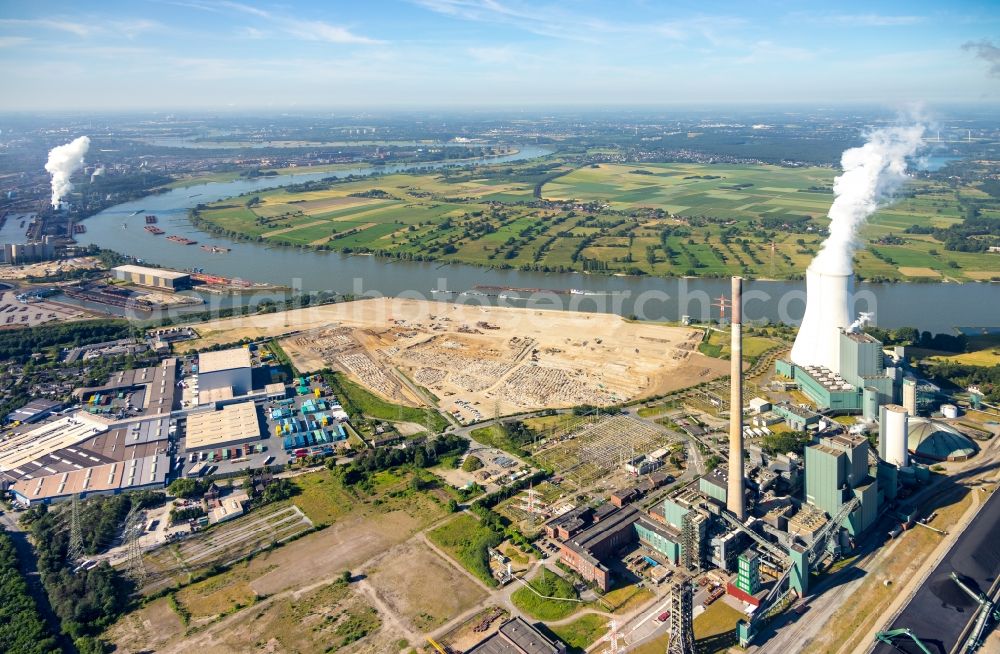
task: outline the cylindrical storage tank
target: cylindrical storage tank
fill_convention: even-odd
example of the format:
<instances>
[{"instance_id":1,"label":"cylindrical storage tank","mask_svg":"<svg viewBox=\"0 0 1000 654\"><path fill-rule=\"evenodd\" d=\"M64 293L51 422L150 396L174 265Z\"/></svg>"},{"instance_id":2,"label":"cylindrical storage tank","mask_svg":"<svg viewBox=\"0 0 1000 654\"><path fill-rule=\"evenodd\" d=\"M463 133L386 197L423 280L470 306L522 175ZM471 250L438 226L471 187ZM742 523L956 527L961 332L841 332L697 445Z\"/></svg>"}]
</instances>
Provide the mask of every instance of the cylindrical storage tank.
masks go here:
<instances>
[{"instance_id":1,"label":"cylindrical storage tank","mask_svg":"<svg viewBox=\"0 0 1000 654\"><path fill-rule=\"evenodd\" d=\"M806 310L791 352L791 360L798 365L819 365L839 373L840 330L850 325L851 300L853 293L853 274L836 274L821 272L810 267L807 271L807 295Z\"/></svg>"},{"instance_id":2,"label":"cylindrical storage tank","mask_svg":"<svg viewBox=\"0 0 1000 654\"><path fill-rule=\"evenodd\" d=\"M898 405L884 405L883 418L885 423L882 427L881 432L886 441L884 449L886 462L900 467L905 467L909 465L907 445L908 415L905 409Z\"/></svg>"},{"instance_id":3,"label":"cylindrical storage tank","mask_svg":"<svg viewBox=\"0 0 1000 654\"><path fill-rule=\"evenodd\" d=\"M872 387L865 387L863 390L863 400L862 404L863 418L867 421L873 422L877 420L879 415L879 403L878 405L879 395L878 390Z\"/></svg>"},{"instance_id":4,"label":"cylindrical storage tank","mask_svg":"<svg viewBox=\"0 0 1000 654\"><path fill-rule=\"evenodd\" d=\"M940 408L942 414L944 418L949 419L953 419L958 417L958 406L951 404L943 404Z\"/></svg>"}]
</instances>

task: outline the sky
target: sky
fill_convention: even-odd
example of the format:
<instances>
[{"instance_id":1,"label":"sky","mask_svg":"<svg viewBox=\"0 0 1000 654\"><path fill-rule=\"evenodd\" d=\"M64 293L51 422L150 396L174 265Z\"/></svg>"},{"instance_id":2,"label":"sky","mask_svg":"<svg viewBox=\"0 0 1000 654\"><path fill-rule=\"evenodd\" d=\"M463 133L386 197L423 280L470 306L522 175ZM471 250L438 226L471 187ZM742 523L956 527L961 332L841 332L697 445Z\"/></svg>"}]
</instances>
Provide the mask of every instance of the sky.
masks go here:
<instances>
[{"instance_id":1,"label":"sky","mask_svg":"<svg viewBox=\"0 0 1000 654\"><path fill-rule=\"evenodd\" d=\"M810 2L647 0L367 0L345 1L104 0L100 2L0 0L0 110L299 109L407 107L495 107L795 103L871 103L890 106L917 103L1000 103L1000 2Z\"/></svg>"}]
</instances>

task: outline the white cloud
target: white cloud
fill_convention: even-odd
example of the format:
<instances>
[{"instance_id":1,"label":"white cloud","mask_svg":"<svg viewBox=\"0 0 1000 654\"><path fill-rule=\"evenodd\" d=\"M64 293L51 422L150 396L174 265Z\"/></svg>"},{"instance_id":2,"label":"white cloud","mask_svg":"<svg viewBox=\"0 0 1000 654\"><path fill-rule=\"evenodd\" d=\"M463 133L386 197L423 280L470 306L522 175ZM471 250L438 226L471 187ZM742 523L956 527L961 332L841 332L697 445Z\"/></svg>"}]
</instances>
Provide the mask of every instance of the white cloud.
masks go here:
<instances>
[{"instance_id":1,"label":"white cloud","mask_svg":"<svg viewBox=\"0 0 1000 654\"><path fill-rule=\"evenodd\" d=\"M471 47L467 49L468 54L477 62L491 64L505 64L514 60L516 53L513 48L506 46L498 47Z\"/></svg>"},{"instance_id":2,"label":"white cloud","mask_svg":"<svg viewBox=\"0 0 1000 654\"><path fill-rule=\"evenodd\" d=\"M15 27L21 27L61 31L74 34L81 37L86 37L97 31L98 27L91 25L66 20L54 19L0 19L0 26Z\"/></svg>"},{"instance_id":3,"label":"white cloud","mask_svg":"<svg viewBox=\"0 0 1000 654\"><path fill-rule=\"evenodd\" d=\"M268 25L286 34L304 40L343 44L373 45L383 43L382 41L355 33L346 27L318 20L304 20L279 14L253 6L227 0L214 1L208 0L183 1L173 3L182 6L219 13L230 10L267 21ZM255 38L264 37L264 32L249 26L244 33Z\"/></svg>"},{"instance_id":4,"label":"white cloud","mask_svg":"<svg viewBox=\"0 0 1000 654\"><path fill-rule=\"evenodd\" d=\"M381 43L375 39L355 34L346 28L321 21L311 21L291 19L278 19L277 24L283 28L290 35L307 40L334 43L371 45Z\"/></svg>"},{"instance_id":5,"label":"white cloud","mask_svg":"<svg viewBox=\"0 0 1000 654\"><path fill-rule=\"evenodd\" d=\"M908 26L918 24L925 20L924 16L912 15L888 15L873 13L845 14L813 14L802 12L797 12L789 17L794 21L806 21L820 24L859 28L870 27L887 27Z\"/></svg>"},{"instance_id":6,"label":"white cloud","mask_svg":"<svg viewBox=\"0 0 1000 654\"><path fill-rule=\"evenodd\" d=\"M61 19L0 19L0 26L16 28L50 30L65 32L84 38L107 35L120 35L131 39L145 32L162 27L158 22L145 19L132 19L113 21L103 21L99 23L96 21L84 22Z\"/></svg>"},{"instance_id":7,"label":"white cloud","mask_svg":"<svg viewBox=\"0 0 1000 654\"><path fill-rule=\"evenodd\" d=\"M16 47L28 43L32 40L26 37L10 36L0 36L0 48L5 48Z\"/></svg>"}]
</instances>

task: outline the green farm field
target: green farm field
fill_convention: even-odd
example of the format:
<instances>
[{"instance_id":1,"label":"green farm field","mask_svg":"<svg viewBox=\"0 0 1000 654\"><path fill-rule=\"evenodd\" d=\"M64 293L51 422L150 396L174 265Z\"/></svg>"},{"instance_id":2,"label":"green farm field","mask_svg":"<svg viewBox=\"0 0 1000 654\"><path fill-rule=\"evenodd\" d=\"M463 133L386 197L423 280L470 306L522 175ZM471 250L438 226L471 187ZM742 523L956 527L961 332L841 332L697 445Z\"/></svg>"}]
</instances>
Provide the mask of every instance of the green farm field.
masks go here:
<instances>
[{"instance_id":1,"label":"green farm field","mask_svg":"<svg viewBox=\"0 0 1000 654\"><path fill-rule=\"evenodd\" d=\"M824 238L835 168L758 165L658 164L594 164L581 167L552 156L542 162L415 174L399 174L281 189L228 199L196 209L193 216L198 225L220 235L288 246L373 254L397 259L442 261L547 272L575 271L664 276L742 276L781 279L801 277ZM953 188L940 182L914 180L897 201L874 215L862 233L866 247L857 254L856 271L864 279L909 281L985 281L1000 274L1000 254L951 252L931 235L903 233L910 226L946 228L964 221L963 198L985 199L984 216L1000 210L1000 205L974 187Z\"/></svg>"}]
</instances>

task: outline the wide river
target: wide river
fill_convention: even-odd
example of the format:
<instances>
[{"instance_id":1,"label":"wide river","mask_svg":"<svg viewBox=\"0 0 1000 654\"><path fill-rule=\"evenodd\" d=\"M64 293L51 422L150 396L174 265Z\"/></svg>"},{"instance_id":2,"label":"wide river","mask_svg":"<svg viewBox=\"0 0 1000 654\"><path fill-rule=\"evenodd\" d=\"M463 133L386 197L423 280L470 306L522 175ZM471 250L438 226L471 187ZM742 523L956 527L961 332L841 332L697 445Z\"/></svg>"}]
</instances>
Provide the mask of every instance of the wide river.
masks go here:
<instances>
[{"instance_id":1,"label":"wide river","mask_svg":"<svg viewBox=\"0 0 1000 654\"><path fill-rule=\"evenodd\" d=\"M329 290L360 295L412 296L466 302L610 312L654 320L679 320L684 314L700 320L718 316L715 298L728 293L729 280L699 279L669 279L578 274L549 274L432 263L411 263L275 246L217 238L193 228L186 214L195 206L248 192L320 179L411 170L413 165L374 167L363 166L331 172L297 174L192 186L114 206L86 220L87 233L76 236L82 243L92 243L173 269L201 268L206 272L287 286L306 291ZM1000 285L984 283L950 284L897 284L859 284L855 296L855 310L875 312L875 322L882 327L912 326L940 333L958 329L1000 328ZM749 320L796 323L804 313L804 282L756 281L746 283L746 316ZM175 244L145 231L143 214L155 214L167 234L179 234L206 244L232 248L228 254L210 254L199 247ZM488 159L493 163L528 159L548 154L542 147L525 146L515 155ZM562 292L490 291L489 297L473 291L477 285ZM211 305L229 301L206 295ZM455 164L439 163L416 166L434 168ZM430 293L433 288L452 293Z\"/></svg>"}]
</instances>

